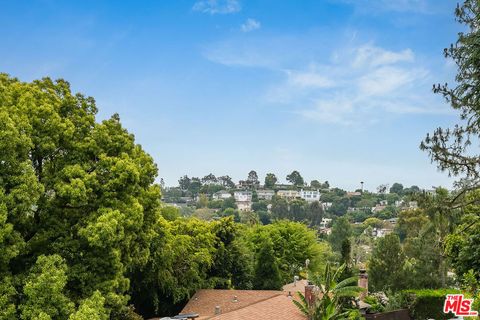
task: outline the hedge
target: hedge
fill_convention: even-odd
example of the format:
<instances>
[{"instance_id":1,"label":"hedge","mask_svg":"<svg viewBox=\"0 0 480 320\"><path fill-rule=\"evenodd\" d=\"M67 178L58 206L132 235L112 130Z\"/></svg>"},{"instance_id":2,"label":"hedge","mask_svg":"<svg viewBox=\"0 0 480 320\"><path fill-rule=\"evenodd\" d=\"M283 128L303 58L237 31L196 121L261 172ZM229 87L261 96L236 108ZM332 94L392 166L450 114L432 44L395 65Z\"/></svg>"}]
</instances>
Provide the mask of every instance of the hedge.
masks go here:
<instances>
[{"instance_id":1,"label":"hedge","mask_svg":"<svg viewBox=\"0 0 480 320\"><path fill-rule=\"evenodd\" d=\"M437 289L435 290L425 289L423 290L408 290L402 291L403 300L406 308L408 308L413 319L418 320L434 319L437 320L445 320L454 318L454 315L450 313L445 315L443 312L444 302L447 294L461 294L461 291L452 289Z\"/></svg>"}]
</instances>

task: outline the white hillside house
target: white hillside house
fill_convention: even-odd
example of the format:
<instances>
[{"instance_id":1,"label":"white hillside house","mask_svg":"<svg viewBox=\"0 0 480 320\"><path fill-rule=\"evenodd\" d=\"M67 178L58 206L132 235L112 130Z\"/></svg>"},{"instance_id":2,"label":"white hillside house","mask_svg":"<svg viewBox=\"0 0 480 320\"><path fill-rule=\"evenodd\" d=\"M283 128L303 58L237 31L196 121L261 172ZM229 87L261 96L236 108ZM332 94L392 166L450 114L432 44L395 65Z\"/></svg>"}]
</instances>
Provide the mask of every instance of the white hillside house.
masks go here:
<instances>
[{"instance_id":1,"label":"white hillside house","mask_svg":"<svg viewBox=\"0 0 480 320\"><path fill-rule=\"evenodd\" d=\"M299 195L300 197L308 202L320 201L320 194L319 190L304 190L302 189L299 193Z\"/></svg>"},{"instance_id":2,"label":"white hillside house","mask_svg":"<svg viewBox=\"0 0 480 320\"><path fill-rule=\"evenodd\" d=\"M229 192L225 190L221 190L213 194L212 197L215 200L224 200L230 198L231 196L230 192Z\"/></svg>"}]
</instances>

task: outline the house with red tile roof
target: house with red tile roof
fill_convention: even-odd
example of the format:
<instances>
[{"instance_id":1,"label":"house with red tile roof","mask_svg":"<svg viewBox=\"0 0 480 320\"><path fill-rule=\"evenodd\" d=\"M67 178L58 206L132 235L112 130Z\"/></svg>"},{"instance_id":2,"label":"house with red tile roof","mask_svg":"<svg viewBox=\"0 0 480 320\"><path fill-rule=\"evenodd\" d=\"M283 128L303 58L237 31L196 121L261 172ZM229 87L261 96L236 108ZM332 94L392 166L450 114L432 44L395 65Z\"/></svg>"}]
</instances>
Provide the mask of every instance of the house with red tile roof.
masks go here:
<instances>
[{"instance_id":1,"label":"house with red tile roof","mask_svg":"<svg viewBox=\"0 0 480 320\"><path fill-rule=\"evenodd\" d=\"M204 289L197 291L184 308L180 314L198 314L197 320L237 320L280 319L305 320L306 316L299 311L292 301L296 296L295 292L300 291L304 291L305 285L302 280L294 284L285 285L283 291L268 290L230 290Z\"/></svg>"}]
</instances>

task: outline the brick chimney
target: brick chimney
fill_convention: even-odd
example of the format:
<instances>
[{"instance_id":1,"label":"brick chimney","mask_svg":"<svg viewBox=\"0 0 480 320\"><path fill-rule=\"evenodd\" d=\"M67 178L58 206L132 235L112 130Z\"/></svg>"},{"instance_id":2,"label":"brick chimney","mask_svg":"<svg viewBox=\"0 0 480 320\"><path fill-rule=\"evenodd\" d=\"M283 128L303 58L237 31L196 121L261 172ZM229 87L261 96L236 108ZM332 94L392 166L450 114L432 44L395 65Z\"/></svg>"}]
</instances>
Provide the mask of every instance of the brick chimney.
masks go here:
<instances>
[{"instance_id":1,"label":"brick chimney","mask_svg":"<svg viewBox=\"0 0 480 320\"><path fill-rule=\"evenodd\" d=\"M368 275L365 269L360 269L359 273L358 282L358 286L367 290L363 291L365 292L360 293L360 297L359 295L360 300L363 300L368 294Z\"/></svg>"},{"instance_id":2,"label":"brick chimney","mask_svg":"<svg viewBox=\"0 0 480 320\"><path fill-rule=\"evenodd\" d=\"M309 283L305 287L305 299L309 306L313 305L314 302L316 297L315 296L315 285L313 285Z\"/></svg>"}]
</instances>

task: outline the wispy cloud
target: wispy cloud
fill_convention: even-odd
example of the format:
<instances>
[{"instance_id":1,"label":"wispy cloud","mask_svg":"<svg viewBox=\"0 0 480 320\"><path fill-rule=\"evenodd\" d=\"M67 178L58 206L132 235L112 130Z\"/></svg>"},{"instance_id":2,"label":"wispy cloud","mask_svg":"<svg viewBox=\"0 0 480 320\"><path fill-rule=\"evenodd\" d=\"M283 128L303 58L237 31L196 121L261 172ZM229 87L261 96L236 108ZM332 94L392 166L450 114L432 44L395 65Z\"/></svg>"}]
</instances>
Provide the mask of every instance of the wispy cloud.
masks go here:
<instances>
[{"instance_id":1,"label":"wispy cloud","mask_svg":"<svg viewBox=\"0 0 480 320\"><path fill-rule=\"evenodd\" d=\"M261 24L260 22L255 20L256 19L248 18L245 23L241 25L241 30L244 32L250 32L261 28Z\"/></svg>"},{"instance_id":2,"label":"wispy cloud","mask_svg":"<svg viewBox=\"0 0 480 320\"><path fill-rule=\"evenodd\" d=\"M350 4L355 6L359 10L363 12L391 11L398 12L410 12L427 13L431 13L435 10L435 6L438 6L438 1L435 1L432 6L428 0L332 0L335 2L340 2Z\"/></svg>"},{"instance_id":3,"label":"wispy cloud","mask_svg":"<svg viewBox=\"0 0 480 320\"><path fill-rule=\"evenodd\" d=\"M276 75L277 81L271 82L266 91L262 101L272 105L280 106L305 119L337 125L369 125L381 121L388 115L448 114L450 110L442 104L441 100L431 93L431 84L435 82L434 72L418 59L412 49L389 50L369 42L356 43L357 39L338 42L339 46L329 42L316 49L311 48L312 39L293 40L284 38L280 41L272 40L263 41L259 38L246 42L228 42L215 45L205 52L205 56L212 61L229 66L252 67L265 69Z\"/></svg>"},{"instance_id":4,"label":"wispy cloud","mask_svg":"<svg viewBox=\"0 0 480 320\"><path fill-rule=\"evenodd\" d=\"M235 13L241 11L241 3L237 0L199 0L193 5L192 10L210 14L212 15L217 14L226 14Z\"/></svg>"}]
</instances>

